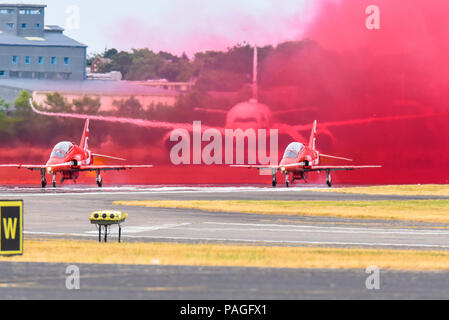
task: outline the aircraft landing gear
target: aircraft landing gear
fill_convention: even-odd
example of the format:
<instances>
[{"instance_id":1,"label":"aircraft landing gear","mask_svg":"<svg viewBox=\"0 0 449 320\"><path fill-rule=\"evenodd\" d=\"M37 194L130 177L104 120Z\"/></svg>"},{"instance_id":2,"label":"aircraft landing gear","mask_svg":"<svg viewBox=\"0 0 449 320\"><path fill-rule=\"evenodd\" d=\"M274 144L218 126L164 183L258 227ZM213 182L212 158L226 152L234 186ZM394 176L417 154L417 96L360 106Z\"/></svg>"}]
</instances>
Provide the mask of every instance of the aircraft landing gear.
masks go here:
<instances>
[{"instance_id":1,"label":"aircraft landing gear","mask_svg":"<svg viewBox=\"0 0 449 320\"><path fill-rule=\"evenodd\" d=\"M99 188L101 188L103 184L102 178L99 169L97 172L97 176L96 181Z\"/></svg>"},{"instance_id":2,"label":"aircraft landing gear","mask_svg":"<svg viewBox=\"0 0 449 320\"><path fill-rule=\"evenodd\" d=\"M329 170L328 172L327 170L327 183L328 187L330 187L331 189L332 185L332 177Z\"/></svg>"},{"instance_id":3,"label":"aircraft landing gear","mask_svg":"<svg viewBox=\"0 0 449 320\"><path fill-rule=\"evenodd\" d=\"M288 189L290 185L289 178L289 174L286 174L286 186Z\"/></svg>"},{"instance_id":4,"label":"aircraft landing gear","mask_svg":"<svg viewBox=\"0 0 449 320\"><path fill-rule=\"evenodd\" d=\"M45 173L46 173L45 169L41 169L41 184L42 188L45 188L47 186L47 182L45 177Z\"/></svg>"},{"instance_id":5,"label":"aircraft landing gear","mask_svg":"<svg viewBox=\"0 0 449 320\"><path fill-rule=\"evenodd\" d=\"M53 174L53 179L52 183L54 188L56 188L57 184L56 183L56 174Z\"/></svg>"},{"instance_id":6,"label":"aircraft landing gear","mask_svg":"<svg viewBox=\"0 0 449 320\"><path fill-rule=\"evenodd\" d=\"M277 184L276 175L276 171L273 171L272 178L273 176L272 183L273 188L276 188Z\"/></svg>"}]
</instances>

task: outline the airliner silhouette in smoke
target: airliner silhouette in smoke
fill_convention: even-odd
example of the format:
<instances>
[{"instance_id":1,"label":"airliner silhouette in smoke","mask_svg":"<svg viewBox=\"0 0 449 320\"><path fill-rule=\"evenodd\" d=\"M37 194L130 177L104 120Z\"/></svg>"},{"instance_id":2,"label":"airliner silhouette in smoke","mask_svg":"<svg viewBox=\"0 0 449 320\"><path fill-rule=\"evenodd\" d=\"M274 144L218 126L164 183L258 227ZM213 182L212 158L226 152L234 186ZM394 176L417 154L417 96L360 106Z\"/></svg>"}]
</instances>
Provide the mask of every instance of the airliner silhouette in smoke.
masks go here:
<instances>
[{"instance_id":1,"label":"airliner silhouette in smoke","mask_svg":"<svg viewBox=\"0 0 449 320\"><path fill-rule=\"evenodd\" d=\"M225 136L225 129L255 129L277 129L280 134L288 135L291 140L298 141L305 141L304 134L308 134L312 128L312 124L301 124L293 125L275 121L276 114L287 113L296 113L300 116L303 111L311 109L309 108L278 111L272 111L268 105L259 102L258 73L258 49L254 47L253 64L252 91L252 98L237 104L229 110L213 109L195 109L198 111L215 113L225 115L225 127L212 127L203 124L201 128L204 131L210 129L215 129L220 131ZM88 119L115 123L130 124L138 127L164 129L168 130L168 132L161 141L164 146L170 140L171 132L178 129L184 129L191 133L194 131L194 125L190 123L174 122L169 122L110 116L102 116L71 113L57 113L38 110L30 99L30 105L33 111L38 114L47 116L67 118ZM425 114L415 114L378 117L374 116L369 118L353 119L335 121L321 122L318 134L323 134L328 136L334 141L336 141L331 129L353 125L362 125L371 123L395 121L401 120L429 118L438 116L438 113L429 113Z\"/></svg>"}]
</instances>

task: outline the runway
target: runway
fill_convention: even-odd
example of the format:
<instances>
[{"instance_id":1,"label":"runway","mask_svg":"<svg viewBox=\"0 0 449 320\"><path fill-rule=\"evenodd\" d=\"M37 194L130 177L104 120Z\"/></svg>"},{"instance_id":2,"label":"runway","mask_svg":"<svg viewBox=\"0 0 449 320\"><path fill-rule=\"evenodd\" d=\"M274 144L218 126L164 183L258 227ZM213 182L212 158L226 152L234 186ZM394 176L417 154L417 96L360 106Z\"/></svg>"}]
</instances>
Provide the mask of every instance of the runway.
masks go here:
<instances>
[{"instance_id":1,"label":"runway","mask_svg":"<svg viewBox=\"0 0 449 320\"><path fill-rule=\"evenodd\" d=\"M122 210L128 213L129 217L123 228L123 241L144 241L209 242L299 246L304 245L314 245L344 247L436 249L441 250L449 250L449 230L447 225L430 223L396 222L318 217L276 216L218 212L204 212L196 210L174 209L160 209L116 206L111 203L117 200L260 200L337 200L342 201L359 200L389 200L446 199L449 197L392 196L376 196L314 192L308 188L275 189L263 187L215 187L211 186L195 187L113 187L102 189L71 186L67 188L48 189L28 188L0 189L0 199L23 199L25 204L25 238L58 238L95 239L99 236L95 227L89 223L88 218L92 211L108 209ZM112 229L110 240L114 241L117 234L116 230Z\"/></svg>"},{"instance_id":2,"label":"runway","mask_svg":"<svg viewBox=\"0 0 449 320\"><path fill-rule=\"evenodd\" d=\"M380 290L367 290L366 280L369 275L363 270L321 270L250 268L162 266L94 265L79 264L79 290L70 290L66 288L67 264L17 263L8 263L2 262L0 266L2 277L0 281L0 296L2 300L15 299L30 299L43 300L51 299L116 300L139 299L174 300L290 300L315 299L449 299L449 272L429 273L380 271ZM169 310L166 318L177 318L176 310Z\"/></svg>"},{"instance_id":3,"label":"runway","mask_svg":"<svg viewBox=\"0 0 449 320\"><path fill-rule=\"evenodd\" d=\"M91 211L109 209L122 210L130 214L123 228L123 241L128 242L159 242L214 243L289 246L357 247L429 250L449 250L449 226L435 223L427 223L298 216L278 216L176 209L160 209L116 206L111 203L117 200L299 200L331 200L335 201L445 199L449 197L374 196L315 192L309 188L284 188L211 186L177 187L108 187L100 189L90 187L71 186L64 188L42 190L38 188L0 188L0 199L23 199L25 239L85 239L97 241L97 230L88 220ZM318 270L227 267L147 266L77 264L80 271L80 290L66 290L66 264L20 263L0 262L0 298L5 299L89 299L226 300L271 300L328 299L449 299L449 272L395 272L381 269L380 290L367 290L365 283L368 276L364 270ZM117 232L113 229L109 239L116 242Z\"/></svg>"}]
</instances>

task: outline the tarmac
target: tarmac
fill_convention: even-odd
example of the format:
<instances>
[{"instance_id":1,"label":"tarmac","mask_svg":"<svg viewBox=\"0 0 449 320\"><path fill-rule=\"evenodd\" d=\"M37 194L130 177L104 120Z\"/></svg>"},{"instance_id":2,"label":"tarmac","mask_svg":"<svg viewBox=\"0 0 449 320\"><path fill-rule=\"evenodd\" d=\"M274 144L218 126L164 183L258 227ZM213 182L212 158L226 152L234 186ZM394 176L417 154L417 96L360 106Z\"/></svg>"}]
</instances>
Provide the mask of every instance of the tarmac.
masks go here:
<instances>
[{"instance_id":1,"label":"tarmac","mask_svg":"<svg viewBox=\"0 0 449 320\"><path fill-rule=\"evenodd\" d=\"M380 271L378 289L365 285L370 274L363 270L314 270L292 269L166 266L93 265L80 264L76 266L79 272L79 289L73 284L77 283L70 277L73 273L73 266L69 269L67 264L15 263L2 262L0 266L2 277L0 281L0 299L5 300L11 299L43 300L125 300L129 299L160 300L286 300L321 299L340 300L344 299L359 300L402 299L449 299L449 272L426 273L414 272Z\"/></svg>"},{"instance_id":2,"label":"tarmac","mask_svg":"<svg viewBox=\"0 0 449 320\"><path fill-rule=\"evenodd\" d=\"M204 212L199 210L134 207L113 205L112 201L121 200L265 200L336 200L340 201L363 200L387 200L436 199L445 197L382 196L314 192L306 188L279 189L247 187L182 187L160 188L117 187L103 189L91 188L28 189L0 190L0 199L23 199L25 208L24 229L26 238L39 238L46 237L55 238L94 239L98 237L98 232L88 219L91 212L99 210L121 210L130 214L122 230L123 241L144 241L209 242L289 245L316 245L346 247L362 247L432 249L449 250L449 234L448 225L430 223L396 222L319 217L280 216L218 212ZM113 241L118 234L117 228L112 227L109 240Z\"/></svg>"},{"instance_id":3,"label":"tarmac","mask_svg":"<svg viewBox=\"0 0 449 320\"><path fill-rule=\"evenodd\" d=\"M70 186L65 188L48 189L30 188L0 188L0 200L22 199L24 203L24 218L25 240L38 238L75 239L90 239L97 242L98 232L88 219L92 211L109 209L125 211L130 215L123 227L123 241L207 243L240 243L262 245L302 246L307 245L350 248L355 247L429 250L449 250L449 230L445 224L370 220L345 219L326 217L275 216L239 213L211 212L183 209L170 209L118 206L111 204L117 200L335 200L342 201L383 200L449 199L449 197L380 196L315 192L309 188L276 189L261 187L108 187L101 189L89 187ZM15 263L1 262L0 299L182 299L197 300L224 299L277 300L320 299L449 299L449 272L405 272L381 271L381 290L368 290L364 284L369 275L363 270L320 270L170 266L80 265L81 290L67 290L66 283L65 264ZM112 228L109 240L116 241L116 230Z\"/></svg>"}]
</instances>

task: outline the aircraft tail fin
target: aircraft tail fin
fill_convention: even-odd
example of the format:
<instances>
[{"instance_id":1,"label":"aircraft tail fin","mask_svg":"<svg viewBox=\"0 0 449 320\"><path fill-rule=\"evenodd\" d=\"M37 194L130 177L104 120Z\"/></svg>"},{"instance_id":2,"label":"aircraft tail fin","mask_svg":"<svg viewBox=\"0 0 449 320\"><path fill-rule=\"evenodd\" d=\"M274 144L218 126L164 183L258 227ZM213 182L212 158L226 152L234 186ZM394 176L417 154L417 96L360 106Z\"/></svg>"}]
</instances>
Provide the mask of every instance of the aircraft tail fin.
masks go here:
<instances>
[{"instance_id":1,"label":"aircraft tail fin","mask_svg":"<svg viewBox=\"0 0 449 320\"><path fill-rule=\"evenodd\" d=\"M310 147L313 151L314 150L316 149L316 145L317 129L317 122L315 119L313 126L309 142L309 149Z\"/></svg>"},{"instance_id":2,"label":"aircraft tail fin","mask_svg":"<svg viewBox=\"0 0 449 320\"><path fill-rule=\"evenodd\" d=\"M80 147L81 149L86 150L88 149L88 145L89 131L89 119L87 119L85 123L85 125L82 138L81 137Z\"/></svg>"}]
</instances>

